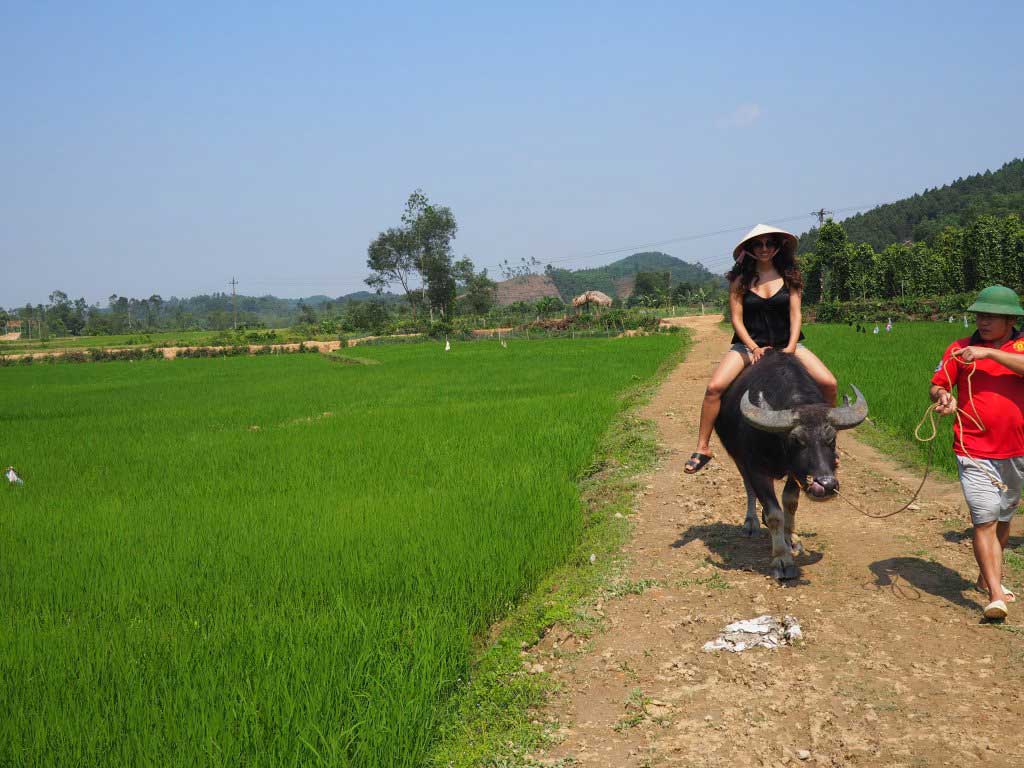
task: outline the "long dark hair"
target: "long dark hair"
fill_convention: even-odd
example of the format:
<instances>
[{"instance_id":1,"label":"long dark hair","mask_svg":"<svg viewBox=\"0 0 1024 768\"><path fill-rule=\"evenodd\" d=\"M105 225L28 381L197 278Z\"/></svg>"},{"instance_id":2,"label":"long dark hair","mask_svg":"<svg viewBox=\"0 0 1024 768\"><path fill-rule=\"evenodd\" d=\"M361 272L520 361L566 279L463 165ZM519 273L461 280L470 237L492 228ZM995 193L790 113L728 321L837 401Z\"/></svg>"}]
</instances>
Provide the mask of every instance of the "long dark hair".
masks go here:
<instances>
[{"instance_id":1,"label":"long dark hair","mask_svg":"<svg viewBox=\"0 0 1024 768\"><path fill-rule=\"evenodd\" d=\"M726 276L733 290L742 295L758 282L756 260L744 249L743 254ZM804 283L801 273L793 257L792 249L783 244L778 250L772 261L776 270L783 278L785 287L791 291L802 292Z\"/></svg>"}]
</instances>

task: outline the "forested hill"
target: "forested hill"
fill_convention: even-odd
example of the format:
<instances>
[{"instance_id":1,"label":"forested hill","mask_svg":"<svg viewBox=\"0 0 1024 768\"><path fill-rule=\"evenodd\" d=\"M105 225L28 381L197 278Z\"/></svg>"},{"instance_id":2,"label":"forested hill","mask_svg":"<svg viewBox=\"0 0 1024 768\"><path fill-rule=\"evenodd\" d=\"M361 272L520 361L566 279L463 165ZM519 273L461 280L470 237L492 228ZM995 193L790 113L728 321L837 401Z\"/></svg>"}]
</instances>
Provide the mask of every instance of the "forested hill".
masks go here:
<instances>
[{"instance_id":1,"label":"forested hill","mask_svg":"<svg viewBox=\"0 0 1024 768\"><path fill-rule=\"evenodd\" d=\"M549 268L547 273L552 279L564 300L590 290L599 290L612 297L626 295L631 291L631 285L624 291L625 286L640 272L670 272L672 286L684 283L697 287L722 279L708 271L702 264L692 264L661 252L644 252L634 254L605 266L589 269L573 270Z\"/></svg>"},{"instance_id":2,"label":"forested hill","mask_svg":"<svg viewBox=\"0 0 1024 768\"><path fill-rule=\"evenodd\" d=\"M891 244L909 241L926 242L948 225L963 226L970 224L979 216L987 214L1002 217L1013 213L1024 216L1024 159L1014 159L994 172L990 171L959 179L945 186L924 191L909 198L875 208L842 221L843 227L850 241L869 243L877 252ZM814 251L819 229L813 228L801 237L799 253Z\"/></svg>"}]
</instances>

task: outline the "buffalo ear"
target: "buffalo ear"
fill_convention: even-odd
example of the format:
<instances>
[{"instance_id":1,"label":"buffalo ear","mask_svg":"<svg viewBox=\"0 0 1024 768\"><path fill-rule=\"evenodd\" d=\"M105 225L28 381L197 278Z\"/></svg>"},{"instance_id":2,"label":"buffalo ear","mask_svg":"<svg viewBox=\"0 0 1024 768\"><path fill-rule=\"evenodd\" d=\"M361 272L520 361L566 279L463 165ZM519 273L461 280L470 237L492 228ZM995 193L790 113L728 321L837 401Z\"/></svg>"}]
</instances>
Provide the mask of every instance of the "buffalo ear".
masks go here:
<instances>
[{"instance_id":1,"label":"buffalo ear","mask_svg":"<svg viewBox=\"0 0 1024 768\"><path fill-rule=\"evenodd\" d=\"M762 392L760 396L760 405L756 406L751 403L748 389L743 395L740 405L741 414L746 422L753 427L762 431L773 433L782 433L790 431L796 423L795 413L791 410L775 410L768 406Z\"/></svg>"},{"instance_id":2,"label":"buffalo ear","mask_svg":"<svg viewBox=\"0 0 1024 768\"><path fill-rule=\"evenodd\" d=\"M855 401L850 405L849 397L844 395L844 406L830 409L828 416L829 422L838 430L849 429L857 426L864 421L868 414L868 404L859 389L855 385L850 385L855 395Z\"/></svg>"}]
</instances>

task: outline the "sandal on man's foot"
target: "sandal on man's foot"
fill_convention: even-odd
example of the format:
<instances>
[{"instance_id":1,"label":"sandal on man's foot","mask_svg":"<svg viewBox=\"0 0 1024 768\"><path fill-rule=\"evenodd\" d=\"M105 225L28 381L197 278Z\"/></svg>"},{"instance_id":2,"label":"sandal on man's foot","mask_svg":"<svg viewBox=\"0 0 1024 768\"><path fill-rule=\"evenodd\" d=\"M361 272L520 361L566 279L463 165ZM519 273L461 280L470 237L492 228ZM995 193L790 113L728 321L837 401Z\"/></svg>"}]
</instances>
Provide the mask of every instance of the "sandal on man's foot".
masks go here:
<instances>
[{"instance_id":1,"label":"sandal on man's foot","mask_svg":"<svg viewBox=\"0 0 1024 768\"><path fill-rule=\"evenodd\" d=\"M695 451L687 461L684 467L684 472L688 474L693 474L699 471L711 461L713 456L696 452Z\"/></svg>"},{"instance_id":2,"label":"sandal on man's foot","mask_svg":"<svg viewBox=\"0 0 1024 768\"><path fill-rule=\"evenodd\" d=\"M1004 599L1006 603L1013 603L1017 600L1015 593L1010 589L1004 585L1000 585L1005 597ZM988 595L988 590L976 582L975 587L977 592Z\"/></svg>"},{"instance_id":3,"label":"sandal on man's foot","mask_svg":"<svg viewBox=\"0 0 1024 768\"><path fill-rule=\"evenodd\" d=\"M998 620L1005 619L1008 615L1008 611L1005 602L1001 600L997 600L990 603L984 610L984 618L992 620Z\"/></svg>"}]
</instances>

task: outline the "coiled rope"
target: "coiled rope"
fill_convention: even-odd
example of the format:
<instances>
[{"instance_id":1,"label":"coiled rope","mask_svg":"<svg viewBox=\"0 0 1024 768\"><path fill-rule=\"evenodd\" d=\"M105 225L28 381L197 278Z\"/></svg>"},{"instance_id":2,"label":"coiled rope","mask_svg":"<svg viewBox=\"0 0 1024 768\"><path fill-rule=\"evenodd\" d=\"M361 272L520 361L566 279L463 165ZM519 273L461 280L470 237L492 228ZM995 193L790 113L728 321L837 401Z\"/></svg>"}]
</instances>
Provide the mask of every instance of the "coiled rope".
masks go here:
<instances>
[{"instance_id":1,"label":"coiled rope","mask_svg":"<svg viewBox=\"0 0 1024 768\"><path fill-rule=\"evenodd\" d=\"M925 471L921 481L910 500L897 510L883 514L872 514L862 509L850 499L836 491L836 495L863 515L873 519L884 519L900 513L909 508L918 498L931 470L934 441L937 436L938 429L935 420L935 414L940 405L937 401L928 406L914 431L914 438L920 442L928 443L928 451ZM951 359L960 365L970 366L967 381L968 398L974 410L974 416L958 407L954 414L957 422L960 445L963 454L974 466L980 470L993 485L1003 491L1007 491L1007 486L970 455L963 442L963 434L964 428L963 417L967 417L983 432L987 430L978 413L973 398L972 378L977 369L977 361L966 362L961 359L962 349L953 351ZM941 366L948 383L947 392L952 396L953 382L945 363ZM805 485L793 474L793 479L803 491L813 482L813 477L807 476ZM931 431L930 435L922 436L920 431L927 421Z\"/></svg>"}]
</instances>

